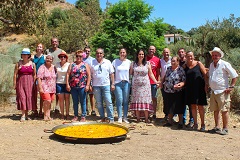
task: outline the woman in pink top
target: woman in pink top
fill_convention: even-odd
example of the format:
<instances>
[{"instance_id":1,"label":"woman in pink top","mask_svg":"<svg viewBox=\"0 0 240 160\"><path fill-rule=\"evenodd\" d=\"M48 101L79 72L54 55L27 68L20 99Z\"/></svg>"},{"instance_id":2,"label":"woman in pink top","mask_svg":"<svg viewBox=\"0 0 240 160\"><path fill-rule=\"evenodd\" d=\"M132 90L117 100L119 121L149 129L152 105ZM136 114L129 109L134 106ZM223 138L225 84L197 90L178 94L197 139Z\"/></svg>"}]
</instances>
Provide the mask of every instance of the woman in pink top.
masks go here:
<instances>
[{"instance_id":1,"label":"woman in pink top","mask_svg":"<svg viewBox=\"0 0 240 160\"><path fill-rule=\"evenodd\" d=\"M44 120L46 121L51 120L53 119L50 117L50 114L51 104L54 99L54 96L56 92L56 71L54 65L52 64L53 60L53 56L50 54L49 54L46 56L45 63L39 67L37 75L38 81L38 86L41 98L43 99L44 116Z\"/></svg>"},{"instance_id":2,"label":"woman in pink top","mask_svg":"<svg viewBox=\"0 0 240 160\"><path fill-rule=\"evenodd\" d=\"M22 60L19 61L15 66L13 81L13 88L16 89L16 93L17 109L22 111L22 115L20 121L30 120L30 118L28 116L28 111L31 110L35 111L37 107L33 97L34 91L34 83L36 76L36 69L35 64L30 61L31 54L30 53L30 49L28 48L24 48L22 51L21 56Z\"/></svg>"}]
</instances>

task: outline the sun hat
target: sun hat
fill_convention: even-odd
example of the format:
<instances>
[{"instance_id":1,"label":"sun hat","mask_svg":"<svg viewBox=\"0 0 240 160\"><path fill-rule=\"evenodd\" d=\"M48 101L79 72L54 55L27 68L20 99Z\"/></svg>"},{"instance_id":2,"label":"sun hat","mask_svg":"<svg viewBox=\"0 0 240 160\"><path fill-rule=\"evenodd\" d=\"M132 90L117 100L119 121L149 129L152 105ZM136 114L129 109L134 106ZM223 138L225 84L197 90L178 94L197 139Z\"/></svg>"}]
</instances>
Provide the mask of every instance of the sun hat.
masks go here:
<instances>
[{"instance_id":1,"label":"sun hat","mask_svg":"<svg viewBox=\"0 0 240 160\"><path fill-rule=\"evenodd\" d=\"M212 55L212 52L217 52L221 54L221 59L224 55L224 52L219 48L217 47L213 47L215 48L211 51L208 52Z\"/></svg>"},{"instance_id":2,"label":"sun hat","mask_svg":"<svg viewBox=\"0 0 240 160\"><path fill-rule=\"evenodd\" d=\"M66 59L68 59L68 56L65 51L62 51L59 55L58 53L58 57L60 60L60 56L66 56Z\"/></svg>"},{"instance_id":3,"label":"sun hat","mask_svg":"<svg viewBox=\"0 0 240 160\"><path fill-rule=\"evenodd\" d=\"M25 54L30 55L30 49L28 48L23 48L22 52L21 53L21 54Z\"/></svg>"}]
</instances>

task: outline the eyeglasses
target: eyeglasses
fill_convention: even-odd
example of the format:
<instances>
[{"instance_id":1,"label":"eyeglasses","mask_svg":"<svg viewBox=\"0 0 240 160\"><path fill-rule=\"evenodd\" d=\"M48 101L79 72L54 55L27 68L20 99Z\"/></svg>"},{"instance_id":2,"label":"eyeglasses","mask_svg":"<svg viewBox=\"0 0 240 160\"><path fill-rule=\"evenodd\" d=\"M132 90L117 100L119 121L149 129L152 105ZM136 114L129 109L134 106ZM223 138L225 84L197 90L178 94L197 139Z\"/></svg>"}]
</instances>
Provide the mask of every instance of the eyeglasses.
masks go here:
<instances>
[{"instance_id":1,"label":"eyeglasses","mask_svg":"<svg viewBox=\"0 0 240 160\"><path fill-rule=\"evenodd\" d=\"M82 55L76 55L76 58L82 58Z\"/></svg>"},{"instance_id":2,"label":"eyeglasses","mask_svg":"<svg viewBox=\"0 0 240 160\"><path fill-rule=\"evenodd\" d=\"M66 58L66 56L59 56L59 58Z\"/></svg>"},{"instance_id":3,"label":"eyeglasses","mask_svg":"<svg viewBox=\"0 0 240 160\"><path fill-rule=\"evenodd\" d=\"M102 69L100 64L98 70L98 74L101 74L102 73Z\"/></svg>"}]
</instances>

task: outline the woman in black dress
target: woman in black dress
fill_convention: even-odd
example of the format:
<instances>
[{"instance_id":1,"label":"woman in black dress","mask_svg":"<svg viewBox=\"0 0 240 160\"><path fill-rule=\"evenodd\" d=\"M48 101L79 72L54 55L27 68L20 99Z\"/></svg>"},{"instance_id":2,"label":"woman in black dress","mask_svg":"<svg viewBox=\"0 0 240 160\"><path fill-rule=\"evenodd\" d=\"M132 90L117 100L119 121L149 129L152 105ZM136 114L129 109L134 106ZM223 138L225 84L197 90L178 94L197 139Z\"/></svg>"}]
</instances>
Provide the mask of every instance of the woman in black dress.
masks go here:
<instances>
[{"instance_id":1,"label":"woman in black dress","mask_svg":"<svg viewBox=\"0 0 240 160\"><path fill-rule=\"evenodd\" d=\"M205 131L205 125L204 121L205 111L203 105L207 105L206 94L206 88L205 84L206 76L206 70L203 64L199 61L194 60L194 56L193 52L190 51L186 53L186 62L185 66L186 78L186 94L185 98L186 102L187 105L191 106L192 113L194 120L194 124L193 128L197 130L198 129L197 116L197 108L199 111L201 122L201 126L200 131Z\"/></svg>"}]
</instances>

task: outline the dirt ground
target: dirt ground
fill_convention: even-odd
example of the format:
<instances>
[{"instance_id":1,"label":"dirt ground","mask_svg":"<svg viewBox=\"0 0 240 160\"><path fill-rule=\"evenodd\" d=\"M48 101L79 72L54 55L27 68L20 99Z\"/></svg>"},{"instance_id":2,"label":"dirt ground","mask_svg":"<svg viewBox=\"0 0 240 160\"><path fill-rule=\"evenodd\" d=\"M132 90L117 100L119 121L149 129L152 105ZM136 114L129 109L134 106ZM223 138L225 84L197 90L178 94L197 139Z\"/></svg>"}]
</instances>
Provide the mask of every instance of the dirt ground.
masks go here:
<instances>
[{"instance_id":1,"label":"dirt ground","mask_svg":"<svg viewBox=\"0 0 240 160\"><path fill-rule=\"evenodd\" d=\"M163 123L161 118L162 114L158 112L156 123L152 126L146 126L146 124L142 122L137 124L133 123L128 124L122 123L125 127L135 126L135 130L130 130L128 134L131 138L119 143L107 144L99 144L95 145L87 144L75 144L63 142L51 138L52 133L45 133L43 129L51 129L56 126L60 125L64 122L58 119L48 122L41 120L32 120L24 122L20 122L20 112L16 110L15 105L0 107L0 135L1 139L0 144L0 151L1 159L5 160L12 159L22 160L23 159L37 159L41 160L50 159L83 159L88 160L92 159L105 160L135 159L139 160L144 159L157 159L161 160L178 159L184 159L227 160L225 159L235 160L240 159L240 115L231 114L231 120L229 130L229 135L224 136L196 131L191 131L187 129L178 130L176 125L171 128L162 127ZM214 126L212 120L212 114L207 112L206 125L206 129L210 129ZM91 121L92 117L88 117L88 121Z\"/></svg>"}]
</instances>

